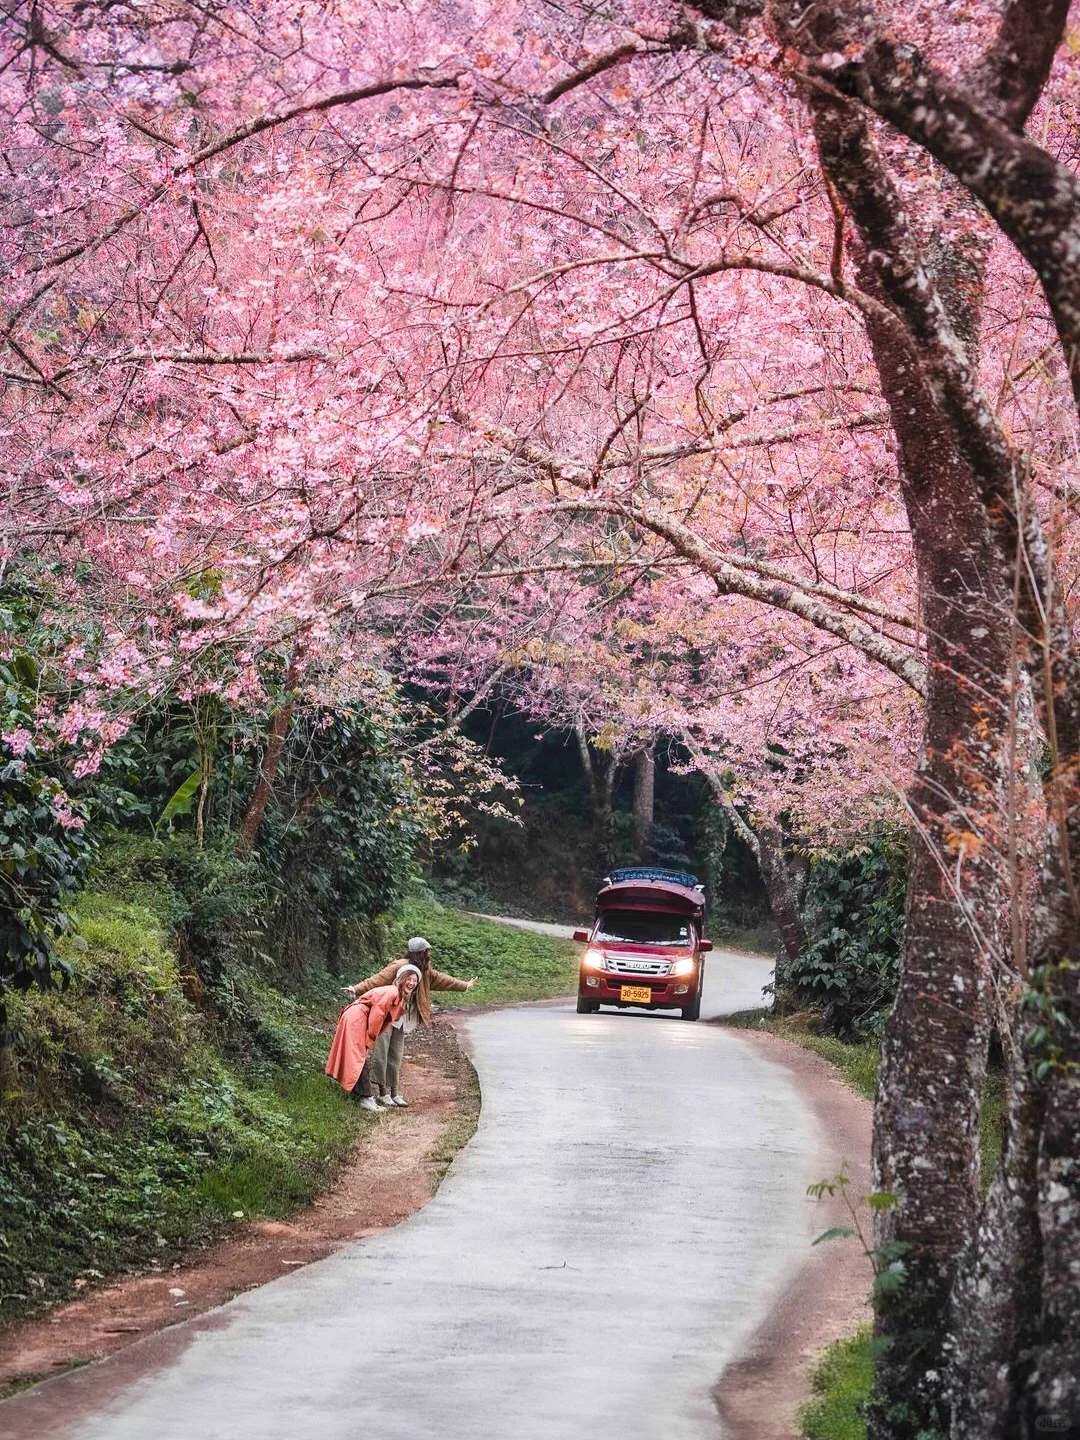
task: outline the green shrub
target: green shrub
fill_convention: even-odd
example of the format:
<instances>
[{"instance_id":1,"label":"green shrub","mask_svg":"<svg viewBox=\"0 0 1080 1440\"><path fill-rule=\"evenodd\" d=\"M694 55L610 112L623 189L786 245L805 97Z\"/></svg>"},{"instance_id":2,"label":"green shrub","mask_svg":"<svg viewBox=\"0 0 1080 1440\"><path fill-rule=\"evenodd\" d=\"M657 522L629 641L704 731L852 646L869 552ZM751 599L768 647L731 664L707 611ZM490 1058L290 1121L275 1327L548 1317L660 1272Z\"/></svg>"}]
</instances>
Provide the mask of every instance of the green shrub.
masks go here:
<instances>
[{"instance_id":1,"label":"green shrub","mask_svg":"<svg viewBox=\"0 0 1080 1440\"><path fill-rule=\"evenodd\" d=\"M55 696L52 681L43 669L60 636L50 633L39 619L40 597L19 581L2 580L7 561L0 569L0 891L0 1040L3 1044L7 993L35 987L46 988L66 975L55 941L70 928L69 901L83 880L93 847L85 826L86 810L72 799L73 778L64 764L68 746L39 746L38 702Z\"/></svg>"},{"instance_id":2,"label":"green shrub","mask_svg":"<svg viewBox=\"0 0 1080 1440\"><path fill-rule=\"evenodd\" d=\"M238 858L231 835L200 846L191 834L166 832L144 836L110 832L93 871L94 888L138 903L154 913L179 944L182 955L191 961L204 983L215 984L232 962L248 959L257 950L261 935L260 916L270 896L270 881L256 860Z\"/></svg>"},{"instance_id":3,"label":"green shrub","mask_svg":"<svg viewBox=\"0 0 1080 1440\"><path fill-rule=\"evenodd\" d=\"M858 847L813 860L804 911L810 942L802 954L777 966L776 991L790 1009L812 1007L821 1014L829 1031L844 1038L879 1032L894 997L899 978L904 928L904 907L907 847L906 833L880 826Z\"/></svg>"},{"instance_id":4,"label":"green shrub","mask_svg":"<svg viewBox=\"0 0 1080 1440\"><path fill-rule=\"evenodd\" d=\"M281 955L294 963L304 958L305 942L318 941L318 955L337 965L342 944L341 925L363 923L396 907L413 872L413 851L421 832L417 805L394 745L398 737L357 708L306 714L293 729L276 795L260 830L258 850L275 878L274 931L282 938Z\"/></svg>"}]
</instances>

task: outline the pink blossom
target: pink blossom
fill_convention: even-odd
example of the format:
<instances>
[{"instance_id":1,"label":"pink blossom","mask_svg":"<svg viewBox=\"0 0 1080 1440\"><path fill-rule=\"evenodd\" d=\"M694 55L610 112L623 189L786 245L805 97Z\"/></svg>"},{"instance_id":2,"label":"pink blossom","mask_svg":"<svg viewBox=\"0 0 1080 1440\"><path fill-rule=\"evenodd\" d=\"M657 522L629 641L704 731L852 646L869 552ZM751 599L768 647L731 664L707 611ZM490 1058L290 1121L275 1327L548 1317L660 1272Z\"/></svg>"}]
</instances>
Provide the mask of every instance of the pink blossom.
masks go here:
<instances>
[{"instance_id":1,"label":"pink blossom","mask_svg":"<svg viewBox=\"0 0 1080 1440\"><path fill-rule=\"evenodd\" d=\"M16 757L25 755L32 745L34 740L32 732L21 726L2 734L2 738L4 742Z\"/></svg>"}]
</instances>

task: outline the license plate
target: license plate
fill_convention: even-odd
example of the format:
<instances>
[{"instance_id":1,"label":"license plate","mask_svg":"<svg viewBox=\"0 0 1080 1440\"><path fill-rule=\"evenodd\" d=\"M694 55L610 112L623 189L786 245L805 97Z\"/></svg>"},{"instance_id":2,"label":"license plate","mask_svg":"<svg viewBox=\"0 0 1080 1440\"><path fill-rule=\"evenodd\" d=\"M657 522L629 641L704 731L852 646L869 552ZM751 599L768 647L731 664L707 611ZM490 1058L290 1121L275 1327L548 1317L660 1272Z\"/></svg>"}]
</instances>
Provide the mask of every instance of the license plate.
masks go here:
<instances>
[{"instance_id":1,"label":"license plate","mask_svg":"<svg viewBox=\"0 0 1080 1440\"><path fill-rule=\"evenodd\" d=\"M652 989L646 986L637 986L623 985L620 989L620 1001L627 1003L638 1003L647 1004L651 1002L652 996Z\"/></svg>"}]
</instances>

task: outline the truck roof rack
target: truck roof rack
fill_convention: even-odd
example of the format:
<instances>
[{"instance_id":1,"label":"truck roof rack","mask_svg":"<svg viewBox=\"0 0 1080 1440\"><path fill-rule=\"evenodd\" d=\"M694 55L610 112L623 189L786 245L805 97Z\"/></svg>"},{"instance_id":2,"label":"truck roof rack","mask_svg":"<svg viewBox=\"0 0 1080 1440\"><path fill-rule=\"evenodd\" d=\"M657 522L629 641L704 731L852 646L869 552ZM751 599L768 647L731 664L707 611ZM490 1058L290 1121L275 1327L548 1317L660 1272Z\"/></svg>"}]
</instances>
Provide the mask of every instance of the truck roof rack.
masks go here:
<instances>
[{"instance_id":1,"label":"truck roof rack","mask_svg":"<svg viewBox=\"0 0 1080 1440\"><path fill-rule=\"evenodd\" d=\"M603 879L602 886L638 881L654 881L679 885L689 889L705 890L702 884L692 873L672 869L649 867L630 867L616 869Z\"/></svg>"}]
</instances>

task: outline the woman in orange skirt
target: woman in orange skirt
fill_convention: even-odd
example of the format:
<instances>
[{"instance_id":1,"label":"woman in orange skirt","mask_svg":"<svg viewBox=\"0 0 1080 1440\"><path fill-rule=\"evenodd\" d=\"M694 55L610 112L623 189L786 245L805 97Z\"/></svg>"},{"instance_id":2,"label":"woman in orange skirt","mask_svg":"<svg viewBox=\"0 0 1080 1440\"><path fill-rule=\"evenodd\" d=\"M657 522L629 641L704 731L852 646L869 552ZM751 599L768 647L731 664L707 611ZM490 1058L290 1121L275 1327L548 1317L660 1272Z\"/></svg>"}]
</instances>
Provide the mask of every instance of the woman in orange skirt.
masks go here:
<instances>
[{"instance_id":1,"label":"woman in orange skirt","mask_svg":"<svg viewBox=\"0 0 1080 1440\"><path fill-rule=\"evenodd\" d=\"M358 1087L362 1107L375 1111L379 1109L371 1094L371 1086L364 1086L364 1067L368 1053L384 1029L389 1028L403 1013L408 999L421 979L418 967L405 963L398 970L393 984L374 988L346 1007L341 1013L326 1065L326 1073L351 1094Z\"/></svg>"}]
</instances>

